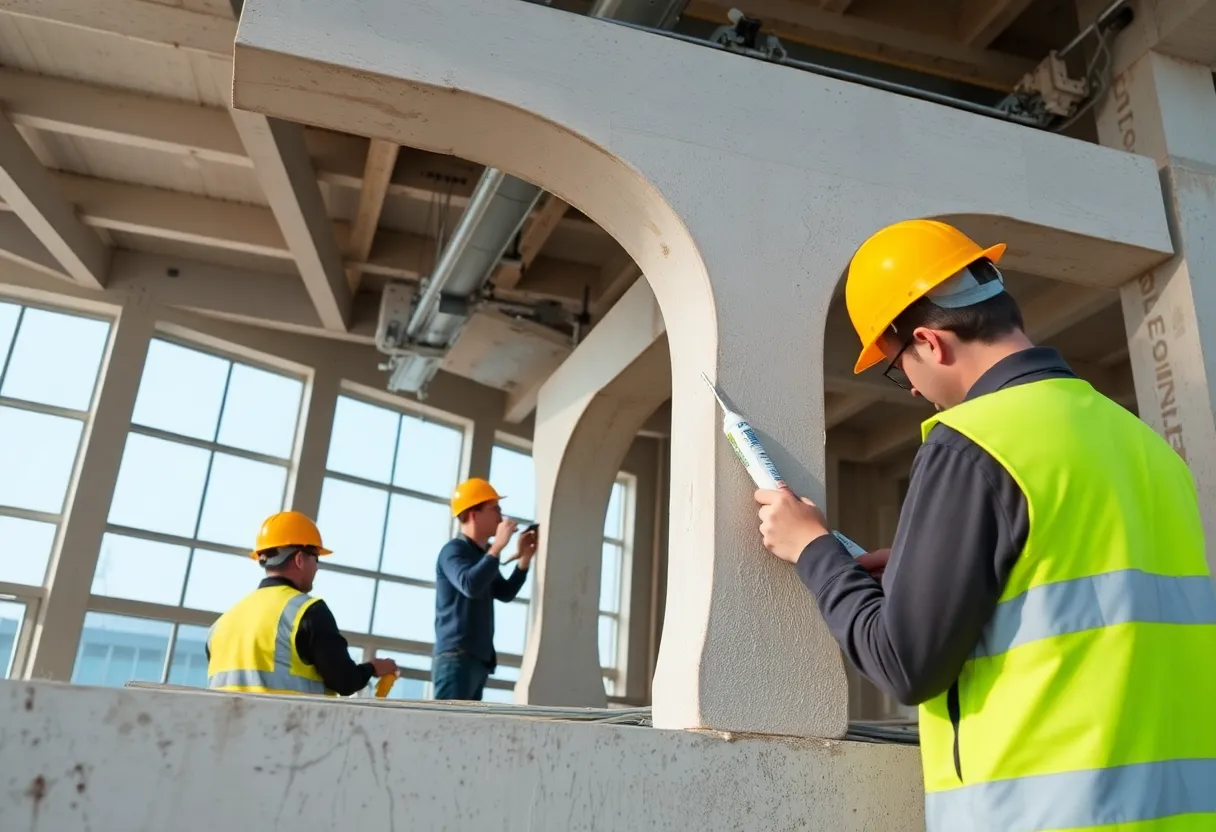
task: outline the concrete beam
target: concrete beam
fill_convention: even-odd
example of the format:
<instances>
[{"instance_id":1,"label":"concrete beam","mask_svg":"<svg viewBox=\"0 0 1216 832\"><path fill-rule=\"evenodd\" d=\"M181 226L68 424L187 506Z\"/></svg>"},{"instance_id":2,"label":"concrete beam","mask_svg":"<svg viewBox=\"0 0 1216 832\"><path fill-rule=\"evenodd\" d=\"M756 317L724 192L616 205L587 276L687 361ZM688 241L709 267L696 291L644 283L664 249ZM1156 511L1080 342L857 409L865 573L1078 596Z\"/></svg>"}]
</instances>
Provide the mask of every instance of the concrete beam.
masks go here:
<instances>
[{"instance_id":1,"label":"concrete beam","mask_svg":"<svg viewBox=\"0 0 1216 832\"><path fill-rule=\"evenodd\" d=\"M326 328L342 331L349 327L352 292L345 276L341 258L300 126L256 113L232 110L233 121L248 153L273 213L306 287Z\"/></svg>"},{"instance_id":2,"label":"concrete beam","mask_svg":"<svg viewBox=\"0 0 1216 832\"><path fill-rule=\"evenodd\" d=\"M373 138L369 144L358 205L346 250L355 261L364 261L369 257L387 192L398 156L399 148L397 144ZM357 292L361 277L361 270L357 267L347 267L347 277L352 292Z\"/></svg>"},{"instance_id":3,"label":"concrete beam","mask_svg":"<svg viewBox=\"0 0 1216 832\"><path fill-rule=\"evenodd\" d=\"M829 430L844 422L873 405L882 401L882 396L876 393L832 393L827 378L824 385L827 391L825 405L825 429Z\"/></svg>"},{"instance_id":4,"label":"concrete beam","mask_svg":"<svg viewBox=\"0 0 1216 832\"><path fill-rule=\"evenodd\" d=\"M1030 6L1033 0L963 0L959 13L958 33L960 41L972 47L987 48Z\"/></svg>"},{"instance_id":5,"label":"concrete beam","mask_svg":"<svg viewBox=\"0 0 1216 832\"><path fill-rule=\"evenodd\" d=\"M1151 51L1208 67L1216 67L1216 0L1132 0L1135 18L1129 27L1119 34L1113 45L1112 76L1121 75ZM1076 0L1078 18L1082 25L1089 25L1109 4L1109 0Z\"/></svg>"},{"instance_id":6,"label":"concrete beam","mask_svg":"<svg viewBox=\"0 0 1216 832\"><path fill-rule=\"evenodd\" d=\"M590 311L593 321L598 321L611 309L638 279L642 278L642 273L632 258L626 252L622 251L602 266L599 282L599 290L592 302Z\"/></svg>"},{"instance_id":7,"label":"concrete beam","mask_svg":"<svg viewBox=\"0 0 1216 832\"><path fill-rule=\"evenodd\" d=\"M57 189L51 174L46 170L12 123L0 114L0 196L25 223L41 243L73 279L90 288L102 288L106 282L110 256L109 248L95 232L81 223L71 205Z\"/></svg>"},{"instance_id":8,"label":"concrete beam","mask_svg":"<svg viewBox=\"0 0 1216 832\"><path fill-rule=\"evenodd\" d=\"M237 25L231 17L207 14L145 0L90 0L86 4L70 0L0 0L0 14L51 21L65 25L112 34L122 38L198 53L228 57L232 54Z\"/></svg>"},{"instance_id":9,"label":"concrete beam","mask_svg":"<svg viewBox=\"0 0 1216 832\"><path fill-rule=\"evenodd\" d=\"M0 214L0 257L7 261L60 280L75 282L64 272L61 264L55 259L41 242L14 213Z\"/></svg>"},{"instance_id":10,"label":"concrete beam","mask_svg":"<svg viewBox=\"0 0 1216 832\"><path fill-rule=\"evenodd\" d=\"M524 272L528 269L552 234L558 227L570 205L554 195L548 194L542 203L527 220L521 233L519 246L520 262L518 266L503 266L494 280L499 289L510 290L516 287Z\"/></svg>"},{"instance_id":11,"label":"concrete beam","mask_svg":"<svg viewBox=\"0 0 1216 832\"><path fill-rule=\"evenodd\" d=\"M746 6L747 14L762 19L765 30L785 40L915 70L942 77L1008 92L1026 72L1033 68L1034 62L1018 57L976 48L957 41L949 32L936 36L837 13L792 0L751 0ZM728 25L726 14L732 6L729 0L692 0L685 12L686 16Z\"/></svg>"},{"instance_id":12,"label":"concrete beam","mask_svg":"<svg viewBox=\"0 0 1216 832\"><path fill-rule=\"evenodd\" d=\"M671 363L663 319L651 288L644 282L636 284L545 383L538 397L533 454L536 468L538 521L541 528L528 643L516 692L516 701L552 705L603 707L606 702L596 644L600 590L602 529L612 487L625 455L648 417L671 395Z\"/></svg>"},{"instance_id":13,"label":"concrete beam","mask_svg":"<svg viewBox=\"0 0 1216 832\"><path fill-rule=\"evenodd\" d=\"M51 173L55 186L75 208L82 223L90 227L256 255L295 262L272 211L263 207L213 199L196 195L64 173ZM420 276L418 266L424 263L434 244L429 239L405 232L380 231L374 256L366 260L351 258L346 265L363 271L403 279L415 279ZM331 221L332 232L341 247L348 247L352 229L346 221ZM7 204L0 202L0 211L12 210Z\"/></svg>"}]
</instances>

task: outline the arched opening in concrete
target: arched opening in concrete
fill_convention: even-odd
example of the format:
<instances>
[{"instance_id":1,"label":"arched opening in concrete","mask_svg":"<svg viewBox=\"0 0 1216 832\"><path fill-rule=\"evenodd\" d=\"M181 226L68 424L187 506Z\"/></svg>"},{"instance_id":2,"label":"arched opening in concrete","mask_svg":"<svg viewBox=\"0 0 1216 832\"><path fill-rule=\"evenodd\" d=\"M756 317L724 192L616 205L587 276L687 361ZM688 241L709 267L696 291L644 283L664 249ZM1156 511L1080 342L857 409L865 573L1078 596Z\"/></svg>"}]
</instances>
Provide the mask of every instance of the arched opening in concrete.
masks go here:
<instances>
[{"instance_id":1,"label":"arched opening in concrete","mask_svg":"<svg viewBox=\"0 0 1216 832\"><path fill-rule=\"evenodd\" d=\"M855 376L851 370L861 347L847 315L844 296L845 270L830 305L824 333L824 387L827 511L831 525L870 551L892 546L908 490L911 465L920 443L920 423L933 412L932 406L884 378L885 363ZM1040 230L1003 221L991 216L945 215L937 217L969 231L982 246L1004 241L1010 248L1000 267L1008 290L1022 310L1026 333L1036 345L1055 348L1076 373L1112 399L1136 413L1136 402L1118 288L1103 285L1102 261L1096 259L1086 268L1086 254L1073 253L1064 237L1049 244ZM915 717L915 708L903 706L848 665L850 718L867 720Z\"/></svg>"},{"instance_id":2,"label":"arched opening in concrete","mask_svg":"<svg viewBox=\"0 0 1216 832\"><path fill-rule=\"evenodd\" d=\"M237 49L234 107L289 115L294 120L323 126L336 105L354 108L343 116L344 130L487 164L544 188L596 222L624 248L648 283L661 314L662 342L642 361L648 374L666 376L666 389L652 404L653 390L625 403L609 387L601 394L559 392L538 401L538 417L552 423L554 442L534 443L540 490L552 490L557 499L547 517L542 509L540 520L547 538L579 539L601 528L612 480L599 476L620 463L622 437L635 435L652 412L670 398L671 423L680 425L681 441L671 443L668 488L683 498L671 501L671 550L690 558L713 547L713 506L714 458L703 451L721 440L709 410L690 400L706 395L699 374L716 375L718 336L715 302L698 245L664 195L624 161L622 152L589 141L578 123L558 124L529 109L467 91L475 84L432 85L411 83L408 97L393 108L385 108L361 92L362 80L342 80L313 64L298 62L286 72L261 59L265 55ZM663 605L668 626L701 627L709 617L712 574L697 584L684 583ZM675 651L658 660L673 678L687 678L680 709L697 712L697 654ZM524 675L546 654L543 635L528 647ZM595 662L594 609L585 611L578 629L593 628L585 662ZM589 558L570 579L591 579ZM541 566L536 595L544 595L545 568ZM579 696L598 696L582 685ZM694 634L678 640L688 643L699 640ZM545 606L534 602L534 617Z\"/></svg>"}]
</instances>

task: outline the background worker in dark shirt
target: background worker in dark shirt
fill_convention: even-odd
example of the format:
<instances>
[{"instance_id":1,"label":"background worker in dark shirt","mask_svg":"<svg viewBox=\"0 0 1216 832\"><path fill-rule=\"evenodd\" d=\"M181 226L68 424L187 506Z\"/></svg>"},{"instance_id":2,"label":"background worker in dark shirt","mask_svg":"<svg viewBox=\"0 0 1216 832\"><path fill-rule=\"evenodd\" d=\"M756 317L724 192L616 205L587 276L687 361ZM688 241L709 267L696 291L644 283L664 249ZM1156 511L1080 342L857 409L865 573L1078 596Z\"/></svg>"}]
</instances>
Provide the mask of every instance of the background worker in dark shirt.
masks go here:
<instances>
[{"instance_id":1,"label":"background worker in dark shirt","mask_svg":"<svg viewBox=\"0 0 1216 832\"><path fill-rule=\"evenodd\" d=\"M363 690L372 678L397 674L396 662L381 658L358 664L349 655L347 643L325 601L306 595L312 590L320 557L332 554L322 546L321 534L311 519L301 513L288 511L274 515L263 522L252 554L268 573L256 590L227 611L211 628L206 647L209 664L209 688L243 692L299 693L351 695ZM278 634L294 632L288 652Z\"/></svg>"},{"instance_id":2,"label":"background worker in dark shirt","mask_svg":"<svg viewBox=\"0 0 1216 832\"><path fill-rule=\"evenodd\" d=\"M516 521L503 517L499 503L502 498L486 480L475 477L459 485L451 500L452 515L460 520L460 533L443 547L437 558L435 640L432 674L434 699L481 701L486 681L497 667L497 656L494 646L494 601L510 602L517 596L524 583L537 546L537 535L534 529L521 535L516 553L517 565L509 579L500 573L501 557L517 527Z\"/></svg>"}]
</instances>

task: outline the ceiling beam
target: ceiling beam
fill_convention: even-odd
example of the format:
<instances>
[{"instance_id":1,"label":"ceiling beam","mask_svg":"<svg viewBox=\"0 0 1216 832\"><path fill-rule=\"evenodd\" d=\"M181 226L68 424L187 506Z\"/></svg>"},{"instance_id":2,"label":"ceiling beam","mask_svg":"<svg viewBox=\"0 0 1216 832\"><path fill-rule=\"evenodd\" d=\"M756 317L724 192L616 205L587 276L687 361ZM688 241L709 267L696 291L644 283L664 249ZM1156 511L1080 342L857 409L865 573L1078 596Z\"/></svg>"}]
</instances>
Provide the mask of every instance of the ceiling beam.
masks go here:
<instances>
[{"instance_id":1,"label":"ceiling beam","mask_svg":"<svg viewBox=\"0 0 1216 832\"><path fill-rule=\"evenodd\" d=\"M227 110L123 91L73 80L36 75L0 67L0 104L8 111L14 123L21 127L186 157L253 170L253 165ZM454 209L466 206L483 166L446 155L402 147L385 189L385 196L448 203ZM319 182L363 192L369 162L379 158L366 138L304 127L304 138ZM556 224L571 230L604 232L592 222L568 215Z\"/></svg>"},{"instance_id":2,"label":"ceiling beam","mask_svg":"<svg viewBox=\"0 0 1216 832\"><path fill-rule=\"evenodd\" d=\"M1033 68L1035 62L1018 57L971 47L950 37L922 34L852 16L838 14L791 0L750 0L746 5L747 14L762 19L766 31L784 40L802 43L826 50L920 71L937 76L1003 91L1010 91L1024 74ZM729 0L692 0L684 15L726 25L726 13L736 4Z\"/></svg>"},{"instance_id":3,"label":"ceiling beam","mask_svg":"<svg viewBox=\"0 0 1216 832\"><path fill-rule=\"evenodd\" d=\"M298 267L300 275L325 327L341 331L349 325L353 294L345 276L341 257L300 126L247 111L232 110L231 114L277 222Z\"/></svg>"},{"instance_id":4,"label":"ceiling beam","mask_svg":"<svg viewBox=\"0 0 1216 832\"><path fill-rule=\"evenodd\" d=\"M0 258L57 279L74 283L71 277L65 273L60 263L53 257L19 217L12 213L0 214Z\"/></svg>"},{"instance_id":5,"label":"ceiling beam","mask_svg":"<svg viewBox=\"0 0 1216 832\"><path fill-rule=\"evenodd\" d=\"M373 138L369 144L355 220L352 226L347 250L351 258L358 262L365 261L369 257L387 192L398 156L399 146L395 143ZM347 277L352 292L357 292L361 278L361 272L356 265L347 269Z\"/></svg>"},{"instance_id":6,"label":"ceiling beam","mask_svg":"<svg viewBox=\"0 0 1216 832\"><path fill-rule=\"evenodd\" d=\"M600 268L599 287L592 300L589 311L594 322L603 318L637 280L643 278L640 268L629 254L622 249Z\"/></svg>"},{"instance_id":7,"label":"ceiling beam","mask_svg":"<svg viewBox=\"0 0 1216 832\"><path fill-rule=\"evenodd\" d=\"M0 67L0 101L18 126L250 169L254 166L246 151L227 109L200 105L105 87L74 80L37 75ZM450 199L453 207L464 206L483 168L479 165L442 154L407 148L389 181L385 194L428 200L441 196ZM320 182L362 191L370 141L361 137L305 128L305 141Z\"/></svg>"},{"instance_id":8,"label":"ceiling beam","mask_svg":"<svg viewBox=\"0 0 1216 832\"><path fill-rule=\"evenodd\" d=\"M1073 284L1053 282L1049 287L1020 302L1026 333L1029 339L1035 342L1044 342L1119 301L1119 296L1115 291L1100 289Z\"/></svg>"},{"instance_id":9,"label":"ceiling beam","mask_svg":"<svg viewBox=\"0 0 1216 832\"><path fill-rule=\"evenodd\" d=\"M295 261L272 212L267 208L143 186L54 172L54 186L75 208L83 224L94 228L289 261ZM415 281L420 277L419 266L425 267L433 257L434 241L420 235L382 228L377 232L370 256L366 260L346 259L345 268L358 268L362 273ZM582 282L595 274L594 267L541 257L535 262L535 287L545 296L576 307L582 301ZM348 250L351 226L343 220L330 221L339 250ZM530 298L527 282L517 294L524 299ZM12 211L9 206L0 201L0 211Z\"/></svg>"},{"instance_id":10,"label":"ceiling beam","mask_svg":"<svg viewBox=\"0 0 1216 832\"><path fill-rule=\"evenodd\" d=\"M16 125L48 132L84 138L248 168L252 165L226 110L138 94L81 82L36 75L4 68L0 72L0 100Z\"/></svg>"},{"instance_id":11,"label":"ceiling beam","mask_svg":"<svg viewBox=\"0 0 1216 832\"><path fill-rule=\"evenodd\" d=\"M0 115L0 196L23 221L47 250L73 279L90 288L102 288L106 281L110 258L110 249L94 231L80 221L70 203L57 188L52 175L42 164L10 120Z\"/></svg>"},{"instance_id":12,"label":"ceiling beam","mask_svg":"<svg viewBox=\"0 0 1216 832\"><path fill-rule=\"evenodd\" d=\"M291 261L293 257L272 212L267 208L143 186L54 172L54 183L66 199L75 206L82 222L90 227ZM414 279L418 277L416 265L429 245L427 238L396 231L380 233L393 239L393 257L350 261L349 265L388 276ZM349 238L350 226L342 221L333 221L333 232L339 243ZM0 210L11 210L10 206L0 203Z\"/></svg>"},{"instance_id":13,"label":"ceiling beam","mask_svg":"<svg viewBox=\"0 0 1216 832\"><path fill-rule=\"evenodd\" d=\"M837 426L882 400L877 393L846 393L842 394L827 392L825 404L825 429L829 430Z\"/></svg>"},{"instance_id":14,"label":"ceiling beam","mask_svg":"<svg viewBox=\"0 0 1216 832\"><path fill-rule=\"evenodd\" d=\"M963 0L958 17L959 40L972 47L987 48L1030 6L1033 0Z\"/></svg>"},{"instance_id":15,"label":"ceiling beam","mask_svg":"<svg viewBox=\"0 0 1216 832\"><path fill-rule=\"evenodd\" d=\"M520 235L519 252L519 261L499 268L494 280L496 287L505 290L515 289L523 274L539 254L544 245L559 225L569 208L568 204L553 194L548 194L540 204L527 219Z\"/></svg>"},{"instance_id":16,"label":"ceiling beam","mask_svg":"<svg viewBox=\"0 0 1216 832\"><path fill-rule=\"evenodd\" d=\"M232 58L237 22L231 18L197 12L145 0L0 0L0 14L39 19L114 35L127 39L189 51Z\"/></svg>"}]
</instances>

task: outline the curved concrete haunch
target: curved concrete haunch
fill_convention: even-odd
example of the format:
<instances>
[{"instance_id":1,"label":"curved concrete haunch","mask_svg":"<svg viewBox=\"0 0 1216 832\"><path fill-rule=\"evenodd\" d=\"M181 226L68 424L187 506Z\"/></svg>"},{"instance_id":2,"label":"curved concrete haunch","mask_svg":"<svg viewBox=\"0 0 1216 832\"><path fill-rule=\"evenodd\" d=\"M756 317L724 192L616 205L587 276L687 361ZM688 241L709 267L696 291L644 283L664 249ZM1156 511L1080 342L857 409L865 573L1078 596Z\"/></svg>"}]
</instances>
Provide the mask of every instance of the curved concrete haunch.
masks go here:
<instances>
[{"instance_id":1,"label":"curved concrete haunch","mask_svg":"<svg viewBox=\"0 0 1216 832\"><path fill-rule=\"evenodd\" d=\"M671 395L671 366L665 328L651 289L641 280L630 289L539 391L533 452L537 477L537 502L541 536L532 601L531 626L515 700L535 704L603 707L607 706L598 653L597 631L604 522L611 491L623 460L644 423Z\"/></svg>"},{"instance_id":2,"label":"curved concrete haunch","mask_svg":"<svg viewBox=\"0 0 1216 832\"><path fill-rule=\"evenodd\" d=\"M792 569L759 546L752 486L721 436L714 400L698 378L705 371L752 421L792 489L816 500L824 499L823 328L835 282L858 244L880 225L913 215L976 215L982 227L1009 242L1012 259L1036 251L1043 276L1119 285L1164 259L1172 251L1163 212L1152 161L926 103L530 4L471 0L246 0L235 51L234 107L465 157L500 168L551 191L598 223L617 239L649 279L667 327L672 367L672 440L668 598L653 700L656 726L838 737L846 728L848 692L838 649Z\"/></svg>"}]
</instances>

